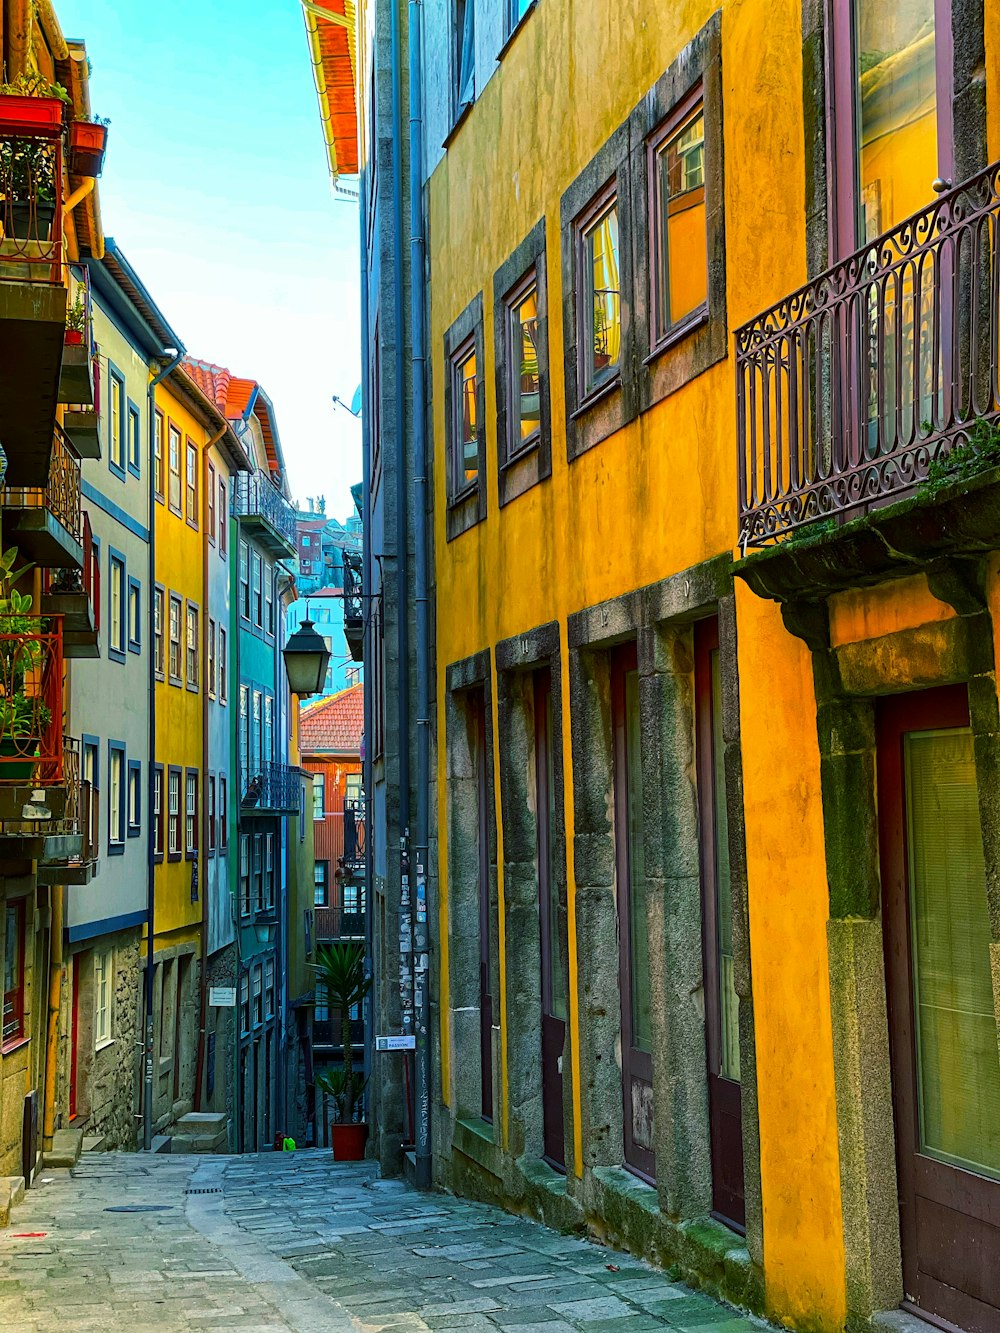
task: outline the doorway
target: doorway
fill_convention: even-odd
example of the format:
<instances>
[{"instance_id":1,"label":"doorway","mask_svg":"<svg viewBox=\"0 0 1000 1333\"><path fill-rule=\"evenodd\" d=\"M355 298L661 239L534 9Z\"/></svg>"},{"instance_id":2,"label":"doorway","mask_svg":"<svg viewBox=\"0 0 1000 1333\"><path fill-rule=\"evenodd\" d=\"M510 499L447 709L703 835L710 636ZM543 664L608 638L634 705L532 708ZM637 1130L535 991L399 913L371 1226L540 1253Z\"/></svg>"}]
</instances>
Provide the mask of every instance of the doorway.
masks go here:
<instances>
[{"instance_id":1,"label":"doorway","mask_svg":"<svg viewBox=\"0 0 1000 1333\"><path fill-rule=\"evenodd\" d=\"M543 1154L546 1161L560 1171L565 1171L565 1159L562 1067L568 1004L566 976L561 945L560 878L557 874L554 842L556 825L555 766L553 731L553 704L550 670L536 672L534 679L534 701L537 852L541 962Z\"/></svg>"},{"instance_id":2,"label":"doorway","mask_svg":"<svg viewBox=\"0 0 1000 1333\"><path fill-rule=\"evenodd\" d=\"M965 687L949 687L881 700L878 712L878 805L885 950L905 1307L976 1333L1000 1333L1000 1058L989 952L991 937L973 741Z\"/></svg>"}]
</instances>

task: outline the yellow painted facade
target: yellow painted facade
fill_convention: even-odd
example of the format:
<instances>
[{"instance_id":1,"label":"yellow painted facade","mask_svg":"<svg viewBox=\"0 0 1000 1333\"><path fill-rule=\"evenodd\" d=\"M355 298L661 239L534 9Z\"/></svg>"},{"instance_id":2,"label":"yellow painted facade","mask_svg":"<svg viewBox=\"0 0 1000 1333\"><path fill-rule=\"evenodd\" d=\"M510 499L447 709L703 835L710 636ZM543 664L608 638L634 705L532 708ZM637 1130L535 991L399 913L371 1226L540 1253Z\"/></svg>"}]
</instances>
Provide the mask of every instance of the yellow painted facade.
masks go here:
<instances>
[{"instance_id":1,"label":"yellow painted facade","mask_svg":"<svg viewBox=\"0 0 1000 1333\"><path fill-rule=\"evenodd\" d=\"M653 8L643 3L560 5L541 0L507 49L428 181L436 660L440 1087L447 1106L461 1053L449 1020L450 960L448 666L553 621L559 626L561 668L563 788L568 914L569 1004L573 1138L565 1144L570 1174L584 1176L580 1041L582 973L577 937L569 616L729 552L736 559L737 452L733 330L806 282L806 145L803 118L802 4L797 0L750 0L722 5L723 144L728 355L571 462L567 462L560 206L563 193L714 13L711 0L690 0ZM763 1267L766 1311L794 1328L841 1329L848 1314L848 1281L828 949L829 897L813 665L808 647L786 630L778 604L759 598L736 578L741 740L754 1007ZM552 475L503 507L498 505L493 276L542 217L546 224ZM449 541L446 471L445 332L481 291L483 304L487 503L485 518ZM833 647L954 620L955 609L932 594L922 574L874 588L850 590L830 598L830 633ZM499 973L500 1147L510 1146L508 993L503 813L498 779L495 790ZM986 70L991 155L1000 153L1000 10L986 5ZM495 774L508 739L494 722L492 741ZM902 681L910 664L898 659L886 670ZM499 689L495 654L491 656L492 699Z\"/></svg>"}]
</instances>

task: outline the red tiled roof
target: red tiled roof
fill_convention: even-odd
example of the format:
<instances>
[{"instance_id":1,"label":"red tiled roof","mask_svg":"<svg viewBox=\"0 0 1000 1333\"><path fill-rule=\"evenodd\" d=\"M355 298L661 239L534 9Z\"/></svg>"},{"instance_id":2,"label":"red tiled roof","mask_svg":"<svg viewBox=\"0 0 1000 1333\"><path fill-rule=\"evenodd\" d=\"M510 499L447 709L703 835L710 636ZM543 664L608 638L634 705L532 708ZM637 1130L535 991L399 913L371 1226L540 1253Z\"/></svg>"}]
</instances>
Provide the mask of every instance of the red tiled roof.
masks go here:
<instances>
[{"instance_id":1,"label":"red tiled roof","mask_svg":"<svg viewBox=\"0 0 1000 1333\"><path fill-rule=\"evenodd\" d=\"M257 380L234 377L227 368L185 356L183 363L186 372L229 421L244 420L250 404L259 388ZM255 403L254 412L260 422L269 468L272 472L281 470L275 443L275 433L270 406L265 395L259 394Z\"/></svg>"},{"instance_id":2,"label":"red tiled roof","mask_svg":"<svg viewBox=\"0 0 1000 1333\"><path fill-rule=\"evenodd\" d=\"M362 682L333 695L306 705L300 712L300 753L304 756L325 753L360 756L363 722L364 693Z\"/></svg>"},{"instance_id":3,"label":"red tiled roof","mask_svg":"<svg viewBox=\"0 0 1000 1333\"><path fill-rule=\"evenodd\" d=\"M306 16L315 80L333 177L358 173L358 139L357 128L356 71L354 63L354 46L357 17L355 0L313 0L317 7L347 20L350 26L325 20L307 11Z\"/></svg>"}]
</instances>

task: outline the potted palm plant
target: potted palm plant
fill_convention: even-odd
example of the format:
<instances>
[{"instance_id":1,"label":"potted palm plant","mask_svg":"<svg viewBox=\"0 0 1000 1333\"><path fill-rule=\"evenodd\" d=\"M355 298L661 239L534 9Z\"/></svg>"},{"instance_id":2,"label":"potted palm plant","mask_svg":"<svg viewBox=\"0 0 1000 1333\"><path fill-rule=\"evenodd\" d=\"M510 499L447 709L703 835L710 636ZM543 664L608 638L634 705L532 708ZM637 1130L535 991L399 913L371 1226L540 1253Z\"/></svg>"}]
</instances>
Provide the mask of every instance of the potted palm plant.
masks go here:
<instances>
[{"instance_id":1,"label":"potted palm plant","mask_svg":"<svg viewBox=\"0 0 1000 1333\"><path fill-rule=\"evenodd\" d=\"M365 975L365 947L357 941L339 941L317 947L317 960L313 965L325 990L330 1009L339 1011L341 1026L342 1065L340 1069L325 1071L316 1076L315 1086L332 1097L337 1111L337 1120L332 1126L334 1161L363 1160L368 1127L364 1122L354 1120L356 1106L367 1079L353 1071L350 1010L364 1001L371 987L371 978Z\"/></svg>"},{"instance_id":2,"label":"potted palm plant","mask_svg":"<svg viewBox=\"0 0 1000 1333\"><path fill-rule=\"evenodd\" d=\"M34 774L40 738L52 722L52 712L42 699L26 690L26 676L35 674L41 662L42 646L39 637L39 619L31 614L33 602L31 594L20 592L16 585L34 566L26 565L16 568L17 548L11 547L0 556L0 775L10 781L30 781Z\"/></svg>"}]
</instances>

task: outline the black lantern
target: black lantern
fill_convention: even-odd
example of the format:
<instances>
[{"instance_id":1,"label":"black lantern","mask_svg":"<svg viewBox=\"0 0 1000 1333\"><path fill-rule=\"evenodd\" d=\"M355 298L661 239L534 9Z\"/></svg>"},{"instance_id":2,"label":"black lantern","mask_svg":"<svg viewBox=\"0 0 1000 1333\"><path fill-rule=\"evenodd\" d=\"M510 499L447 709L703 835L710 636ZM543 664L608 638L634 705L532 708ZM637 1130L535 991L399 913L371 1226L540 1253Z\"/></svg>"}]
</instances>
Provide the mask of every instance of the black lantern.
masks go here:
<instances>
[{"instance_id":1,"label":"black lantern","mask_svg":"<svg viewBox=\"0 0 1000 1333\"><path fill-rule=\"evenodd\" d=\"M318 693L323 690L331 653L325 641L315 629L312 621L307 617L291 637L283 650L286 672L291 692L296 695L302 697Z\"/></svg>"}]
</instances>

